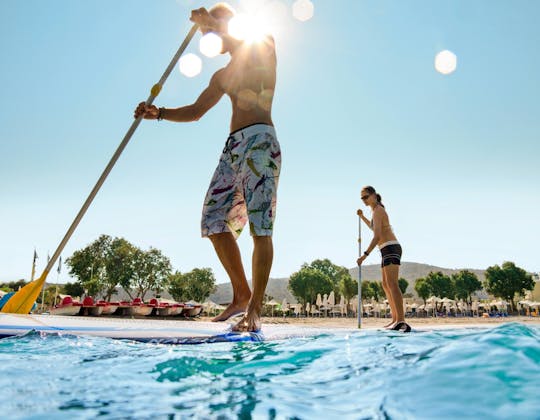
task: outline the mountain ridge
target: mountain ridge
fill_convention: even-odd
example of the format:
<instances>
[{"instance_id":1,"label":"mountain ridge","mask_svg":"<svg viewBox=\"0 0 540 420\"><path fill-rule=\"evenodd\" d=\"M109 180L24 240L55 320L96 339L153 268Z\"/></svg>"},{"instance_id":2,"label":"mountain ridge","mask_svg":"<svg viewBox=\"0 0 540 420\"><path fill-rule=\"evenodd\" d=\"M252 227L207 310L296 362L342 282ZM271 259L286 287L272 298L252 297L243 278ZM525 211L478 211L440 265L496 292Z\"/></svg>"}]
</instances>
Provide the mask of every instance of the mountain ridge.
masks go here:
<instances>
[{"instance_id":1,"label":"mountain ridge","mask_svg":"<svg viewBox=\"0 0 540 420\"><path fill-rule=\"evenodd\" d=\"M415 294L414 289L414 285L417 279L424 277L431 271L437 272L440 271L446 275L451 275L463 270L468 270L476 274L482 283L485 278L485 270L468 268L446 268L420 263L402 261L400 269L400 276L406 279L409 283L407 292ZM296 300L287 287L289 282L289 277L285 278L270 278L266 290L266 295L280 302L285 298L290 303L295 303ZM208 299L221 304L232 302L232 286L228 283L221 283L217 285L217 290ZM380 264L362 265L362 281L381 281L381 269ZM354 267L348 270L354 279L358 279L358 267ZM251 280L248 282L251 287Z\"/></svg>"}]
</instances>

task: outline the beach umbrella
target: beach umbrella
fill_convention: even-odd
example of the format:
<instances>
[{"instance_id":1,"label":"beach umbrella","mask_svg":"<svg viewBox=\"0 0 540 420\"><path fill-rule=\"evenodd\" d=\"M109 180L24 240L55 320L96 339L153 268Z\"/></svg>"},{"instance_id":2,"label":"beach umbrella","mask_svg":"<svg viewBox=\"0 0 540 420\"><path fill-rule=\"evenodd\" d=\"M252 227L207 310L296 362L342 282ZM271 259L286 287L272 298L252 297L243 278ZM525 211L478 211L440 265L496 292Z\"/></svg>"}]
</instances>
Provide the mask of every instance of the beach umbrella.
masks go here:
<instances>
[{"instance_id":1,"label":"beach umbrella","mask_svg":"<svg viewBox=\"0 0 540 420\"><path fill-rule=\"evenodd\" d=\"M309 315L310 313L310 303L308 303L310 302L306 303L305 309L306 311L306 315Z\"/></svg>"},{"instance_id":2,"label":"beach umbrella","mask_svg":"<svg viewBox=\"0 0 540 420\"><path fill-rule=\"evenodd\" d=\"M284 298L281 304L281 308L282 308L283 315L285 315L285 312L288 312L290 307L291 308L292 308L292 304L289 308L286 298Z\"/></svg>"},{"instance_id":3,"label":"beach umbrella","mask_svg":"<svg viewBox=\"0 0 540 420\"><path fill-rule=\"evenodd\" d=\"M328 297L328 302L327 300L328 305L333 306L335 305L335 296L334 291L331 291L331 292Z\"/></svg>"},{"instance_id":4,"label":"beach umbrella","mask_svg":"<svg viewBox=\"0 0 540 420\"><path fill-rule=\"evenodd\" d=\"M204 311L209 314L212 310L214 310L216 305L213 301L209 300L207 301L205 301L202 305Z\"/></svg>"},{"instance_id":5,"label":"beach umbrella","mask_svg":"<svg viewBox=\"0 0 540 420\"><path fill-rule=\"evenodd\" d=\"M271 301L266 302L266 305L271 306L271 315L273 318L274 308L275 306L280 305L279 302L278 302L273 299L269 300Z\"/></svg>"},{"instance_id":6,"label":"beach umbrella","mask_svg":"<svg viewBox=\"0 0 540 420\"><path fill-rule=\"evenodd\" d=\"M301 304L297 304L295 308L295 312L297 316L301 315L302 310L302 306Z\"/></svg>"},{"instance_id":7,"label":"beach umbrella","mask_svg":"<svg viewBox=\"0 0 540 420\"><path fill-rule=\"evenodd\" d=\"M328 307L328 295L324 293L321 304L319 307L320 310L323 311L324 311L324 315L326 316L326 312L329 308Z\"/></svg>"},{"instance_id":8,"label":"beach umbrella","mask_svg":"<svg viewBox=\"0 0 540 420\"><path fill-rule=\"evenodd\" d=\"M320 292L318 295L317 293L316 304L319 308L320 307L322 303L322 300Z\"/></svg>"}]
</instances>

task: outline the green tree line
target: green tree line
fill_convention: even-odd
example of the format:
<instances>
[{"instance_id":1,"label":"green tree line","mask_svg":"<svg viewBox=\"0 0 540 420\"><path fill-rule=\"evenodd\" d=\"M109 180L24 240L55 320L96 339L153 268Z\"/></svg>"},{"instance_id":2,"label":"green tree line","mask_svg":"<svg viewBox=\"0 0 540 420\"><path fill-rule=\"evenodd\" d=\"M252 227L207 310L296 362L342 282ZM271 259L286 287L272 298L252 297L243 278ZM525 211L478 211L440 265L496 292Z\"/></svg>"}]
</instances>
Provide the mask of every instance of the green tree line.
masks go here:
<instances>
[{"instance_id":1,"label":"green tree line","mask_svg":"<svg viewBox=\"0 0 540 420\"><path fill-rule=\"evenodd\" d=\"M101 296L108 301L117 293L118 287L122 288L131 299L138 298L145 299L150 292L157 297L166 289L173 298L179 301L193 300L199 302L205 301L216 288L216 280L211 268L196 268L190 272L182 273L178 271L173 271L170 259L159 250L151 247L148 251L141 249L123 238L113 238L108 235L102 235L97 239L87 246L74 252L66 261L69 273L77 281L63 285L63 293L75 296L80 296L84 293L95 297Z\"/></svg>"},{"instance_id":2,"label":"green tree line","mask_svg":"<svg viewBox=\"0 0 540 420\"><path fill-rule=\"evenodd\" d=\"M526 291L534 289L534 281L531 275L511 262L504 262L502 266L494 265L486 269L484 283L480 282L476 274L468 270L463 270L451 275L446 275L441 272L430 272L427 276L416 280L414 289L420 298L425 301L432 296L444 298L463 300L471 304L473 294L483 289L495 297L503 299L509 302L513 311L516 307L515 297L524 295ZM303 264L299 271L294 273L290 276L289 289L298 301L303 304L315 302L317 294L328 294L333 290L336 296L344 296L347 301L357 295L359 282L351 277L347 268L335 265L328 259L318 259L309 264ZM383 288L380 281L362 280L362 298L379 300L385 297ZM407 291L409 281L400 277L398 284L403 294Z\"/></svg>"}]
</instances>

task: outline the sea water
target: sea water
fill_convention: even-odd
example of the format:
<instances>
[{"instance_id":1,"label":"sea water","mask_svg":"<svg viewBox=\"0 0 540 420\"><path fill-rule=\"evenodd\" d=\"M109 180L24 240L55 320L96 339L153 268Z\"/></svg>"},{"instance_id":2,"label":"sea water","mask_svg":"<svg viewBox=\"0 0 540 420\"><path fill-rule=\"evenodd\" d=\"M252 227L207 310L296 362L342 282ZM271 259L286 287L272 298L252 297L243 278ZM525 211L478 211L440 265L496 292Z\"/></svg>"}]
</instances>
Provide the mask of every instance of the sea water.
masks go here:
<instances>
[{"instance_id":1,"label":"sea water","mask_svg":"<svg viewBox=\"0 0 540 420\"><path fill-rule=\"evenodd\" d=\"M0 417L5 418L61 419L66 418L229 418L368 419L517 418L540 419L540 327L511 323L488 329L459 329L404 333L369 330L351 333L257 343L227 343L186 346L154 345L100 338L31 334L0 340Z\"/></svg>"}]
</instances>

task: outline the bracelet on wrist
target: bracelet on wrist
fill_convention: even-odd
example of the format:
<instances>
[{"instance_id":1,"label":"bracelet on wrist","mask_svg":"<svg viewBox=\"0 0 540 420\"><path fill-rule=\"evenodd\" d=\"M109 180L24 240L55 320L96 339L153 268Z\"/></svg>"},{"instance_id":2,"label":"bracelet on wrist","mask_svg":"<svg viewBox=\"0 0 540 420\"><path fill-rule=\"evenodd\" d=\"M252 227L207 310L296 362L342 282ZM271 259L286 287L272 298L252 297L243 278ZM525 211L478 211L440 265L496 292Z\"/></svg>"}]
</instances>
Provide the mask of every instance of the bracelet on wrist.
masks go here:
<instances>
[{"instance_id":1,"label":"bracelet on wrist","mask_svg":"<svg viewBox=\"0 0 540 420\"><path fill-rule=\"evenodd\" d=\"M369 252L367 251L365 251L364 254L366 257L369 256Z\"/></svg>"},{"instance_id":2,"label":"bracelet on wrist","mask_svg":"<svg viewBox=\"0 0 540 420\"><path fill-rule=\"evenodd\" d=\"M162 107L161 106L158 110L157 120L159 121L163 120L163 114L164 108Z\"/></svg>"}]
</instances>

